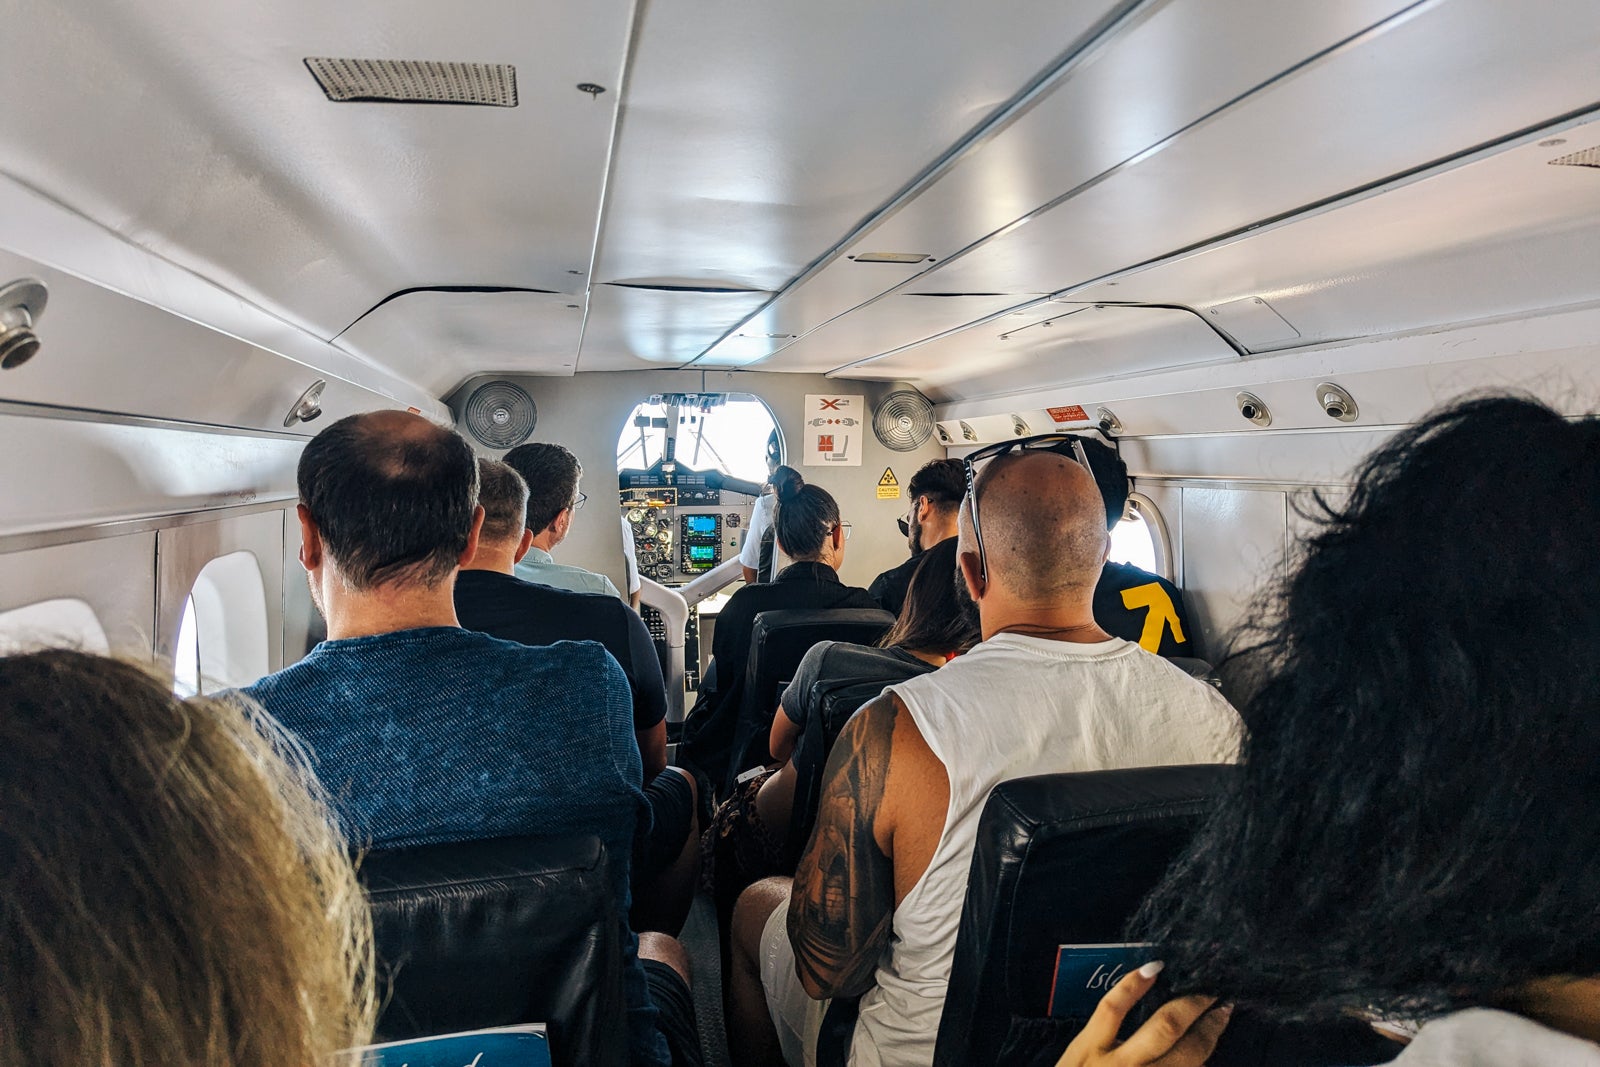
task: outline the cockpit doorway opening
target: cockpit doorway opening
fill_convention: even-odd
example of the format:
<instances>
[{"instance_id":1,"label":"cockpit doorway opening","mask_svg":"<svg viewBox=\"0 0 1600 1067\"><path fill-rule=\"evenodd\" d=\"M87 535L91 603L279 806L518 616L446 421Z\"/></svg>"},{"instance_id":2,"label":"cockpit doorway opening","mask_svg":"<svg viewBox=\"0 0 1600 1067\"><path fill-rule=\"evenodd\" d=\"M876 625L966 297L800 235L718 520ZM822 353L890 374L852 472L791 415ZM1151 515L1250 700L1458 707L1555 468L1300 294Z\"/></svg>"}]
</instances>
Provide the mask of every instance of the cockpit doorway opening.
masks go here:
<instances>
[{"instance_id":1,"label":"cockpit doorway opening","mask_svg":"<svg viewBox=\"0 0 1600 1067\"><path fill-rule=\"evenodd\" d=\"M637 405L620 433L617 448L619 487L625 538L631 536L639 574L666 585L682 585L734 558L741 546L753 506L772 467L783 460L782 438L770 408L756 396L734 393L656 394Z\"/></svg>"},{"instance_id":2,"label":"cockpit doorway opening","mask_svg":"<svg viewBox=\"0 0 1600 1067\"><path fill-rule=\"evenodd\" d=\"M684 680L689 691L696 689L703 665L702 648L709 654L712 622L727 594L716 587L738 583L735 566L765 481L784 456L783 438L772 412L760 398L742 393L656 394L638 404L620 431L617 447L618 478L624 548L629 558L630 586L637 576L667 586L683 587L709 574L697 589L681 589L691 604L684 625ZM664 617L644 598L642 614L663 653L668 639Z\"/></svg>"}]
</instances>

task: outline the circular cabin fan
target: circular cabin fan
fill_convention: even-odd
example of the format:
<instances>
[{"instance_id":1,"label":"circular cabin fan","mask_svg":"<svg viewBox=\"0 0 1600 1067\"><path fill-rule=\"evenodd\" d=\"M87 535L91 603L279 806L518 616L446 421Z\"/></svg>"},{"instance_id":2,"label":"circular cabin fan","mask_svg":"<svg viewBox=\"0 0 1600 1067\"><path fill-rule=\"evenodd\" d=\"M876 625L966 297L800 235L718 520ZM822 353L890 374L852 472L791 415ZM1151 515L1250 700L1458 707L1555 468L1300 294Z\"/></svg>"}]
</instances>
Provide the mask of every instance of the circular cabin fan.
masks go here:
<instances>
[{"instance_id":1,"label":"circular cabin fan","mask_svg":"<svg viewBox=\"0 0 1600 1067\"><path fill-rule=\"evenodd\" d=\"M492 381L476 389L467 401L464 417L467 429L483 445L497 449L508 449L528 440L537 424L537 409L534 400L524 389L508 381Z\"/></svg>"},{"instance_id":2,"label":"circular cabin fan","mask_svg":"<svg viewBox=\"0 0 1600 1067\"><path fill-rule=\"evenodd\" d=\"M880 444L899 453L913 451L929 441L934 431L933 407L930 401L919 392L906 390L894 392L886 396L879 404L873 413L873 430Z\"/></svg>"}]
</instances>

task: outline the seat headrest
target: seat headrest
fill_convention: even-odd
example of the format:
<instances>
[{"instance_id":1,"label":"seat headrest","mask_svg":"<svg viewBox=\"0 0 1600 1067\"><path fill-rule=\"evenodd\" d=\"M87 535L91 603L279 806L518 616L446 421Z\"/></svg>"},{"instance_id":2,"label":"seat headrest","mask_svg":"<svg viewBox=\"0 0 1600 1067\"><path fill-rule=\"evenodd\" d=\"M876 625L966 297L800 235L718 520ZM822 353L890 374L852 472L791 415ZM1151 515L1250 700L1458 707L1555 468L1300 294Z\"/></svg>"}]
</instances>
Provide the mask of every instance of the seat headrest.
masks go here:
<instances>
[{"instance_id":1,"label":"seat headrest","mask_svg":"<svg viewBox=\"0 0 1600 1067\"><path fill-rule=\"evenodd\" d=\"M519 837L373 851L358 868L372 907L381 993L389 994L377 1028L383 1041L520 1023L546 1022L556 1063L626 1063L626 1034L614 1023L624 1012L621 965L622 929L605 848L597 836L574 835L558 837Z\"/></svg>"},{"instance_id":2,"label":"seat headrest","mask_svg":"<svg viewBox=\"0 0 1600 1067\"><path fill-rule=\"evenodd\" d=\"M785 630L809 627L841 628L852 633L862 630L871 631L876 627L879 637L895 623L895 616L881 609L863 608L786 609L765 611L756 615L752 625L752 638ZM856 640L851 637L838 637L842 640Z\"/></svg>"}]
</instances>

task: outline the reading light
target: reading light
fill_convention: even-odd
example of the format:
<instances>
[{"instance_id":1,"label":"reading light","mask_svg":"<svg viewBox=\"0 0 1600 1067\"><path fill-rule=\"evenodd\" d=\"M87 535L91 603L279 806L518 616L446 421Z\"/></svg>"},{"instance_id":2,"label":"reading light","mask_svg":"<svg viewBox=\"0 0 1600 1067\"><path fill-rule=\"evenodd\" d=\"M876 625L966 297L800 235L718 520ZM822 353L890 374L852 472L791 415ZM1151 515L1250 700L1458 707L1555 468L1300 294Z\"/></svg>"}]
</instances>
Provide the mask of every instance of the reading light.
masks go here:
<instances>
[{"instance_id":1,"label":"reading light","mask_svg":"<svg viewBox=\"0 0 1600 1067\"><path fill-rule=\"evenodd\" d=\"M0 288L0 370L14 369L29 361L40 349L40 341L32 326L42 314L48 299L47 288L41 280L23 277Z\"/></svg>"},{"instance_id":2,"label":"reading light","mask_svg":"<svg viewBox=\"0 0 1600 1067\"><path fill-rule=\"evenodd\" d=\"M1266 404L1258 397L1252 393L1246 392L1241 392L1236 395L1236 404L1241 415L1249 421L1260 427L1269 427L1272 423L1272 417Z\"/></svg>"},{"instance_id":3,"label":"reading light","mask_svg":"<svg viewBox=\"0 0 1600 1067\"><path fill-rule=\"evenodd\" d=\"M1353 397L1345 390L1336 384L1324 382L1317 385L1316 390L1318 404L1328 417L1343 422L1355 422L1359 416L1359 409Z\"/></svg>"},{"instance_id":4,"label":"reading light","mask_svg":"<svg viewBox=\"0 0 1600 1067\"><path fill-rule=\"evenodd\" d=\"M286 429L298 423L308 423L319 417L322 413L320 398L327 384L326 379L318 379L301 394L286 416L283 423Z\"/></svg>"}]
</instances>

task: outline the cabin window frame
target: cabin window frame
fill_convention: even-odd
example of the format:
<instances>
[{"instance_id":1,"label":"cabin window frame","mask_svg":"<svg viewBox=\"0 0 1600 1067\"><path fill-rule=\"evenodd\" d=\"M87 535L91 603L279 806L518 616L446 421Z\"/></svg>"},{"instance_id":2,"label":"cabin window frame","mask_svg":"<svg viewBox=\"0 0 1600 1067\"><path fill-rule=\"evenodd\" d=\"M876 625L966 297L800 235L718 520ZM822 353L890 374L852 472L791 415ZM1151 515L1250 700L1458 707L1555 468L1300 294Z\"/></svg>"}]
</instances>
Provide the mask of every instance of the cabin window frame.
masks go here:
<instances>
[{"instance_id":1,"label":"cabin window frame","mask_svg":"<svg viewBox=\"0 0 1600 1067\"><path fill-rule=\"evenodd\" d=\"M256 553L243 548L214 557L199 570L185 597L173 652L174 693L181 697L201 695L252 684L271 671L270 630L272 623L264 576Z\"/></svg>"},{"instance_id":2,"label":"cabin window frame","mask_svg":"<svg viewBox=\"0 0 1600 1067\"><path fill-rule=\"evenodd\" d=\"M1155 573L1170 581L1176 582L1174 567L1174 556L1169 531L1160 510L1151 498L1137 491L1129 493L1127 508L1138 515L1150 536L1155 560Z\"/></svg>"}]
</instances>

